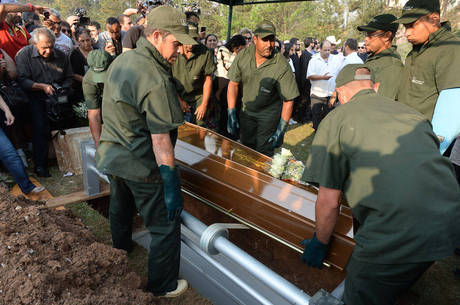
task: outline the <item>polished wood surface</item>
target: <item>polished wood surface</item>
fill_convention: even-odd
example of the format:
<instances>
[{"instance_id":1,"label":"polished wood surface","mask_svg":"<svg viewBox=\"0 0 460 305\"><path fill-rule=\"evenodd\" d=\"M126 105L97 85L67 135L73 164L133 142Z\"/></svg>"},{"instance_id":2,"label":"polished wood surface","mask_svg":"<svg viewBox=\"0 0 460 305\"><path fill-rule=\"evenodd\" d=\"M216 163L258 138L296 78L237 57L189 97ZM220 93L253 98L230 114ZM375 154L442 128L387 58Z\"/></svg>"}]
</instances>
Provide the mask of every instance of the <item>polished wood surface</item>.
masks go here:
<instances>
[{"instance_id":1,"label":"polished wood surface","mask_svg":"<svg viewBox=\"0 0 460 305\"><path fill-rule=\"evenodd\" d=\"M228 139L203 128L190 124L185 124L179 128L179 135L175 150L176 159L181 166L182 186L191 192L210 201L217 206L236 216L302 250L300 243L303 239L312 237L314 231L316 190L311 187L274 178L265 172L266 165L271 159L234 141ZM349 208L343 208L330 243L329 251L326 261L340 269L344 268L353 249L353 222Z\"/></svg>"}]
</instances>

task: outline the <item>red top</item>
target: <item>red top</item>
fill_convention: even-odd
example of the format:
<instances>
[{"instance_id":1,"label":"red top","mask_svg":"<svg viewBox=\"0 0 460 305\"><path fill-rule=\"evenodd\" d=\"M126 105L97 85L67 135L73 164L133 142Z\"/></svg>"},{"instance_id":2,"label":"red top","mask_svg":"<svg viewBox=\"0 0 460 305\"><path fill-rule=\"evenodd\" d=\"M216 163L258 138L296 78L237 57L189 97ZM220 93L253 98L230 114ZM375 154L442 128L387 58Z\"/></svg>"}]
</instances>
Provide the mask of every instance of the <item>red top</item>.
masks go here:
<instances>
[{"instance_id":1,"label":"red top","mask_svg":"<svg viewBox=\"0 0 460 305\"><path fill-rule=\"evenodd\" d=\"M28 45L28 41L31 36L26 30L21 27L16 26L13 28L9 26L6 22L0 22L0 48L4 50L14 61L15 59L16 53L23 47Z\"/></svg>"}]
</instances>

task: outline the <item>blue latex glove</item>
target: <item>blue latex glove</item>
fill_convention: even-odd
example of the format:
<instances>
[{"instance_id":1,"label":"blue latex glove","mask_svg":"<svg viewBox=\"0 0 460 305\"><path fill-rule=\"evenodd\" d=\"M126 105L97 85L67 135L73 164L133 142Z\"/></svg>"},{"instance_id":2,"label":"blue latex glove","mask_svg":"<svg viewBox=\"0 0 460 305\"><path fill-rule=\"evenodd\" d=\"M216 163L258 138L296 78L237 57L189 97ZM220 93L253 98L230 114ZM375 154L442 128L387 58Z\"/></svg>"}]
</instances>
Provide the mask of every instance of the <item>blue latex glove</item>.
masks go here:
<instances>
[{"instance_id":1,"label":"blue latex glove","mask_svg":"<svg viewBox=\"0 0 460 305\"><path fill-rule=\"evenodd\" d=\"M236 109L234 108L230 109L227 109L228 115L227 126L227 132L234 136L237 136L238 134L239 125L236 114Z\"/></svg>"},{"instance_id":2,"label":"blue latex glove","mask_svg":"<svg viewBox=\"0 0 460 305\"><path fill-rule=\"evenodd\" d=\"M269 138L268 142L271 143L272 147L272 149L279 147L283 144L284 139L284 135L286 131L288 124L285 120L281 118L278 125L277 129L273 135Z\"/></svg>"},{"instance_id":3,"label":"blue latex glove","mask_svg":"<svg viewBox=\"0 0 460 305\"><path fill-rule=\"evenodd\" d=\"M179 172L177 167L171 167L166 165L162 165L159 167L161 176L163 181L164 189L164 199L168 212L168 219L171 221L176 220L180 215L183 209L183 198L180 186Z\"/></svg>"},{"instance_id":4,"label":"blue latex glove","mask_svg":"<svg viewBox=\"0 0 460 305\"><path fill-rule=\"evenodd\" d=\"M301 241L301 245L305 247L305 249L302 255L301 260L309 266L319 268L321 268L327 252L328 246L324 244L317 240L315 233L312 239L308 239Z\"/></svg>"},{"instance_id":5,"label":"blue latex glove","mask_svg":"<svg viewBox=\"0 0 460 305\"><path fill-rule=\"evenodd\" d=\"M460 133L460 105L459 101L460 95L460 88L453 88L441 91L438 97L433 116L432 121L433 130L440 141L440 153L443 154L448 148L452 142Z\"/></svg>"}]
</instances>

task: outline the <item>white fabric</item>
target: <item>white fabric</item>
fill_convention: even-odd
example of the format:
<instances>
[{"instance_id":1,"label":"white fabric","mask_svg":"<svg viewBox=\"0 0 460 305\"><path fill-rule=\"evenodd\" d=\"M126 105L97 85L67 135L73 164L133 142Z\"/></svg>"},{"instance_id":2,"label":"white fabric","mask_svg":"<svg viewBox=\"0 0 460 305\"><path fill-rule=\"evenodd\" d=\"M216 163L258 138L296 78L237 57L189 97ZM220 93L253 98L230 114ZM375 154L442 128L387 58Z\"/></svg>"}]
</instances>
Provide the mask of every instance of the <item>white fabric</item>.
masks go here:
<instances>
[{"instance_id":1,"label":"white fabric","mask_svg":"<svg viewBox=\"0 0 460 305\"><path fill-rule=\"evenodd\" d=\"M352 52L352 53L348 55L345 57L341 67L339 71L344 67L349 64L363 64L363 63L362 59L358 56L357 52Z\"/></svg>"},{"instance_id":2,"label":"white fabric","mask_svg":"<svg viewBox=\"0 0 460 305\"><path fill-rule=\"evenodd\" d=\"M288 61L290 66L293 73L295 73L295 68L293 64L293 62L291 58L290 57Z\"/></svg>"},{"instance_id":3,"label":"white fabric","mask_svg":"<svg viewBox=\"0 0 460 305\"><path fill-rule=\"evenodd\" d=\"M228 70L226 69L230 69L232 63L236 55L235 54L230 52L225 46L222 46L218 49L216 59L217 57L217 67L216 76L228 79L227 74L228 74Z\"/></svg>"},{"instance_id":4,"label":"white fabric","mask_svg":"<svg viewBox=\"0 0 460 305\"><path fill-rule=\"evenodd\" d=\"M62 33L58 36L60 37L56 37L55 44L55 48L63 52L67 55L70 55L73 49L73 44L71 39L64 34Z\"/></svg>"},{"instance_id":5,"label":"white fabric","mask_svg":"<svg viewBox=\"0 0 460 305\"><path fill-rule=\"evenodd\" d=\"M348 55L344 57L343 61L335 76L330 79L334 84L334 88L335 87L336 79L338 74L346 65L351 64L363 64L363 63L362 59L358 56L357 52L353 52Z\"/></svg>"},{"instance_id":6,"label":"white fabric","mask_svg":"<svg viewBox=\"0 0 460 305\"><path fill-rule=\"evenodd\" d=\"M334 55L330 55L328 59L324 60L320 55L320 53L318 53L313 56L308 65L307 74L307 78L312 75L317 76L321 76L327 74L333 76L328 80L310 80L311 84L311 94L320 97L326 97L331 96L335 89L335 78L342 64L343 56Z\"/></svg>"}]
</instances>

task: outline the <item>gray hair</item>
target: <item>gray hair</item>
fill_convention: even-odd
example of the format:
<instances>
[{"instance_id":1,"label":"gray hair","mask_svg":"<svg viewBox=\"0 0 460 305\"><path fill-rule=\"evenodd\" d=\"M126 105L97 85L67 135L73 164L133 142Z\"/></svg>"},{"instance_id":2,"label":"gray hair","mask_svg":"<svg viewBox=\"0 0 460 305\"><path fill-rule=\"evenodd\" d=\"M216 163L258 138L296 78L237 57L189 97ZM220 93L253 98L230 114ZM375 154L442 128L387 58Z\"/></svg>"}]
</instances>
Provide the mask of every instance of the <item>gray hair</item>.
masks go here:
<instances>
[{"instance_id":1,"label":"gray hair","mask_svg":"<svg viewBox=\"0 0 460 305\"><path fill-rule=\"evenodd\" d=\"M39 28L37 28L31 33L31 37L34 44L36 44L39 42L40 36L45 35L43 36L47 36L51 41L52 39L53 43L55 42L56 38L53 32L47 28L43 27Z\"/></svg>"},{"instance_id":2,"label":"gray hair","mask_svg":"<svg viewBox=\"0 0 460 305\"><path fill-rule=\"evenodd\" d=\"M55 9L51 8L50 10L49 8L50 15L54 16L60 19L61 19L61 15L60 15L59 11L58 11Z\"/></svg>"}]
</instances>

